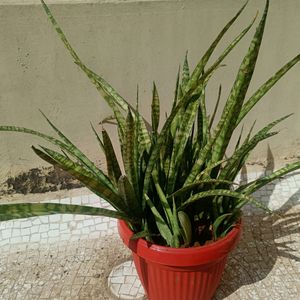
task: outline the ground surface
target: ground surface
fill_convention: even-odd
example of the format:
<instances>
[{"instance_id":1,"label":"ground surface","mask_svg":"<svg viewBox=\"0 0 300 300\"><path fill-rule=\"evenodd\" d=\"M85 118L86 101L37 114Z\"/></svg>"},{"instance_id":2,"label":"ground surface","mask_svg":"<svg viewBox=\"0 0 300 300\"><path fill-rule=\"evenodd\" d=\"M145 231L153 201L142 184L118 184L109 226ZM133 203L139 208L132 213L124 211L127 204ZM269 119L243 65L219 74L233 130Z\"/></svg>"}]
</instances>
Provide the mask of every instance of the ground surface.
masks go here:
<instances>
[{"instance_id":1,"label":"ground surface","mask_svg":"<svg viewBox=\"0 0 300 300\"><path fill-rule=\"evenodd\" d=\"M0 299L108 299L114 299L109 291L107 279L112 269L130 258L130 253L122 244L116 232L116 222L107 218L72 216L59 216L54 216L4 222L0 223ZM244 215L244 231L242 239L238 247L230 257L220 286L214 299L243 300L258 299L269 300L298 299L300 292L300 231L299 227L300 213L300 174L296 174L271 185L256 193L256 197L273 209L281 213L284 217L272 216L267 216L255 209L246 208ZM107 206L96 197L91 195L83 188L63 196L57 193L41 196L44 201ZM40 197L36 195L32 201L41 201ZM21 201L23 197L17 197L17 201ZM126 279L127 274L120 274ZM252 180L250 175L247 180ZM27 195L24 200L29 200Z\"/></svg>"}]
</instances>

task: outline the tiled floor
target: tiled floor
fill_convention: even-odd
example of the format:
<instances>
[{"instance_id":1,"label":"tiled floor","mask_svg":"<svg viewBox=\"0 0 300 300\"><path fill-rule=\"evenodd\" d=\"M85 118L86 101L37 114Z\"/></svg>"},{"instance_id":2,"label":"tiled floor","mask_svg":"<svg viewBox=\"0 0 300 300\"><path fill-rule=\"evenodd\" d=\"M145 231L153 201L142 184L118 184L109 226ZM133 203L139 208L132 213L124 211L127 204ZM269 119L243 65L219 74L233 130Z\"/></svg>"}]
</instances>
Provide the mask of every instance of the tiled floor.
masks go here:
<instances>
[{"instance_id":1,"label":"tiled floor","mask_svg":"<svg viewBox=\"0 0 300 300\"><path fill-rule=\"evenodd\" d=\"M141 299L141 291L138 287L138 281L135 281L132 272L129 275L130 262L121 265L130 258L130 253L122 244L116 232L116 221L107 218L64 215L53 215L53 216L10 221L0 223L0 299L116 299L111 295L117 293L122 299ZM245 300L252 299L299 299L300 287L300 174L296 173L294 175L278 181L257 192L255 196L271 208L282 212L282 219L275 215L267 216L257 209L246 208L244 215L244 234L239 246L231 256L228 263L220 286L214 299L226 299L230 300L241 299ZM107 207L105 203L83 189L79 196L51 200L55 202L92 205ZM114 290L112 283L127 283L125 287L121 284ZM249 174L248 180L259 175ZM130 290L128 283L132 283Z\"/></svg>"}]
</instances>

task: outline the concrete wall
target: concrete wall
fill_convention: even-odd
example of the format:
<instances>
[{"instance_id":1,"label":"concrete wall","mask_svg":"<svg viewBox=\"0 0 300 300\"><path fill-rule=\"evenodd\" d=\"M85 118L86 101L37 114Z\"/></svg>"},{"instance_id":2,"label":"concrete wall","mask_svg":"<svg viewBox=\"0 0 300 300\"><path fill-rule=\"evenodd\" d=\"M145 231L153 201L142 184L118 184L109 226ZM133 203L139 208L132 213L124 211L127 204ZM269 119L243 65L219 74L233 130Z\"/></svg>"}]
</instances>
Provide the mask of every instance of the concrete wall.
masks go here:
<instances>
[{"instance_id":1,"label":"concrete wall","mask_svg":"<svg viewBox=\"0 0 300 300\"><path fill-rule=\"evenodd\" d=\"M142 112L149 117L149 105L151 97L152 80L156 81L162 102L162 108L166 111L170 108L178 66L184 57L185 51L189 50L190 63L193 67L199 58L222 27L236 12L244 2L240 0L154 1L57 1L48 1L53 12L73 45L85 63L109 81L125 98L134 104L137 84L140 88ZM110 111L89 81L72 61L37 1L2 1L0 7L0 124L12 124L37 129L47 133L51 131L40 115L38 109L42 109L59 128L94 159L99 160L102 156L90 128L89 120L95 124L109 114ZM257 129L268 122L293 111L296 115L278 127L282 129L282 133L268 142L277 161L285 157L300 156L300 104L298 95L300 80L300 65L293 68L268 94L247 119L246 125L252 124L253 120L257 119ZM300 26L300 0L272 0L263 43L254 79L250 88L253 91L287 61L300 52L299 30ZM30 145L46 144L35 138L19 134L1 133L0 144L1 180L22 170L45 164L31 152ZM213 107L217 94L217 86L222 83L224 101L228 93L243 55L248 47L248 43L254 31L254 28L226 61L227 67L216 73L215 80L210 84L207 98L209 109ZM248 24L259 8L261 14L265 1L252 0L245 11L221 44L217 53L244 27ZM265 159L267 144L257 149L252 159Z\"/></svg>"}]
</instances>

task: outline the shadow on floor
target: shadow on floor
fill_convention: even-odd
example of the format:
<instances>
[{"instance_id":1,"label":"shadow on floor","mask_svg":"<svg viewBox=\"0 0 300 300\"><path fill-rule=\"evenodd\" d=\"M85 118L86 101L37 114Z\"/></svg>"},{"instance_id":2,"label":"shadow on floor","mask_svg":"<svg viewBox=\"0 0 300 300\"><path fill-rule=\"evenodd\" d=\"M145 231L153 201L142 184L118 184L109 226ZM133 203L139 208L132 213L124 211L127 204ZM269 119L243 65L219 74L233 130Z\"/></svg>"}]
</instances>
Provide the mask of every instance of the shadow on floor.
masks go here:
<instances>
[{"instance_id":1,"label":"shadow on floor","mask_svg":"<svg viewBox=\"0 0 300 300\"><path fill-rule=\"evenodd\" d=\"M219 300L223 299L234 293L239 295L238 299L243 299L243 291L239 290L242 286L249 285L249 290L255 299L273 299L271 294L278 295L281 293L275 289L282 284L282 280L292 282L293 278L289 278L291 275L299 273L300 252L299 250L299 237L300 211L292 208L300 201L300 189L288 199L288 200L281 208L274 211L281 216L275 214L269 215L262 212L258 213L254 213L243 218L243 235L239 245L229 258L220 286L217 291L214 299ZM266 194L260 199L266 205L268 205L276 183L272 183L266 189ZM269 147L268 152L268 162L265 173L268 173L274 169L274 161L272 153ZM247 181L247 171L244 167L243 171L242 180ZM268 277L275 265L281 265L275 269L277 273ZM279 285L275 283L276 279L277 280L281 281ZM298 233L298 239L293 239Z\"/></svg>"}]
</instances>

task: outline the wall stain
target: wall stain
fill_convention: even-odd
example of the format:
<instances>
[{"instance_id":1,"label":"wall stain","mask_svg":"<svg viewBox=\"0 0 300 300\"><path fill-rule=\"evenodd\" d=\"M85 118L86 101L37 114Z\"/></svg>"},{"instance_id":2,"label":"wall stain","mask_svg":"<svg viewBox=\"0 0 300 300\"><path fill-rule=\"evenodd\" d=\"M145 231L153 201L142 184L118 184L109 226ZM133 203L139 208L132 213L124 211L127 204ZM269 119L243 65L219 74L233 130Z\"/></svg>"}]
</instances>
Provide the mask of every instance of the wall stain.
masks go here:
<instances>
[{"instance_id":1,"label":"wall stain","mask_svg":"<svg viewBox=\"0 0 300 300\"><path fill-rule=\"evenodd\" d=\"M9 177L0 187L0 196L4 195L21 194L26 194L33 193L31 194L51 192L63 190L68 190L83 187L83 186L79 181L75 179L66 172L56 167L45 167L43 168L33 168L28 171L21 173L14 177Z\"/></svg>"}]
</instances>

